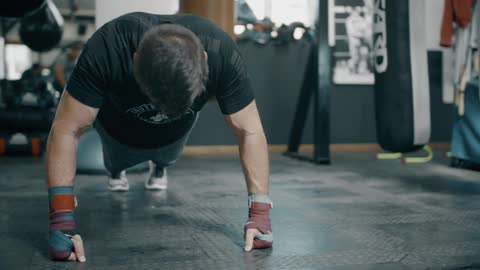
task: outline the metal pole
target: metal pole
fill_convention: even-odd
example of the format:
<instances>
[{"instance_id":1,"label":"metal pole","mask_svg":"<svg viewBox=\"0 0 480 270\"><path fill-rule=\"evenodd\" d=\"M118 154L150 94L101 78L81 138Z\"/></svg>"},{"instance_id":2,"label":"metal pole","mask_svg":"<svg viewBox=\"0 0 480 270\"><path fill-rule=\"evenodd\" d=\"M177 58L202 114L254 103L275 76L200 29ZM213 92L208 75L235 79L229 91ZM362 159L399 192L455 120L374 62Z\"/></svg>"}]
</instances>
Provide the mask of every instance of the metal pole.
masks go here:
<instances>
[{"instance_id":1,"label":"metal pole","mask_svg":"<svg viewBox=\"0 0 480 270\"><path fill-rule=\"evenodd\" d=\"M318 79L316 70L318 66L318 62L317 49L315 42L309 46L311 52L308 57L309 57L305 71L301 90L299 96L291 130L289 139L288 148L287 152L292 153L298 152L307 118L312 98L312 94L316 91L318 83L317 82Z\"/></svg>"},{"instance_id":2,"label":"metal pole","mask_svg":"<svg viewBox=\"0 0 480 270\"><path fill-rule=\"evenodd\" d=\"M1 63L3 67L3 78L1 86L2 90L3 91L7 86L7 65L6 56L7 58L6 51L6 36L7 32L5 18L3 17L1 17L1 37L3 38L3 42L1 50L2 50L2 63Z\"/></svg>"},{"instance_id":3,"label":"metal pole","mask_svg":"<svg viewBox=\"0 0 480 270\"><path fill-rule=\"evenodd\" d=\"M330 92L332 83L331 72L331 50L329 44L329 0L319 0L319 9L316 30L318 50L318 88L315 92L314 109L314 114L315 118L314 122L314 162L321 164L330 164Z\"/></svg>"},{"instance_id":4,"label":"metal pole","mask_svg":"<svg viewBox=\"0 0 480 270\"><path fill-rule=\"evenodd\" d=\"M319 10L316 25L315 37L305 72L302 88L299 97L291 131L286 155L290 157L306 161L311 161L318 164L331 164L330 155L330 93L332 85L331 72L331 51L329 43L329 15L329 0L319 0ZM306 122L308 111L312 96L314 100L314 149L313 158L307 157L298 153L304 127Z\"/></svg>"}]
</instances>

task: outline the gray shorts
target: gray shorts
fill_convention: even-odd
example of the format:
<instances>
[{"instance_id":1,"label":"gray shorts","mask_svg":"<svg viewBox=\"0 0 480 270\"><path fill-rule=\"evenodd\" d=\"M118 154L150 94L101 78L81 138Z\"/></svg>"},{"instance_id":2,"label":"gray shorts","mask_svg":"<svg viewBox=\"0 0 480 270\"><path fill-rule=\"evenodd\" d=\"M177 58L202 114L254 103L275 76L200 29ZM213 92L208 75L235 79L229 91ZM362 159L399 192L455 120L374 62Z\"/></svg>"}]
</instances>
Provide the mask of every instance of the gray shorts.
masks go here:
<instances>
[{"instance_id":1,"label":"gray shorts","mask_svg":"<svg viewBox=\"0 0 480 270\"><path fill-rule=\"evenodd\" d=\"M101 138L103 154L104 164L111 177L118 174L122 171L141 163L150 160L160 167L166 167L176 162L179 158L191 132L198 118L198 113L197 113L195 122L187 133L182 137L176 141L168 145L153 149L138 148L122 144L108 134L101 124L97 121L95 121L94 126Z\"/></svg>"}]
</instances>

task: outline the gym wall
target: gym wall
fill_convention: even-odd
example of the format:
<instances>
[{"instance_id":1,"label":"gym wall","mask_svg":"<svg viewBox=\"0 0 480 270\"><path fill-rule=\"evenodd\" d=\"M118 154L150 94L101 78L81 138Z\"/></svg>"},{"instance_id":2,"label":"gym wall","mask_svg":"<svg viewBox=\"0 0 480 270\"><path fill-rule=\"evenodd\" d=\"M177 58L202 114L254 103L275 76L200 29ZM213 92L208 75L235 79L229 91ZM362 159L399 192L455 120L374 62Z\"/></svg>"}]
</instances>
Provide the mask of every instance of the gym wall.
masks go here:
<instances>
[{"instance_id":1,"label":"gym wall","mask_svg":"<svg viewBox=\"0 0 480 270\"><path fill-rule=\"evenodd\" d=\"M291 125L302 81L307 52L305 43L299 42L285 46L276 46L271 44L263 46L251 43L240 43L239 46L251 76L260 113L269 144L287 144ZM373 86L334 85L332 89L331 96L331 137L332 143L376 143ZM452 117L451 105L442 103L442 85L441 52L435 51L430 51L429 56L432 132L432 142L450 142ZM237 143L230 129L226 126L216 103L210 102L201 113L198 124L193 131L189 141L189 145L228 145ZM304 131L304 138L303 143L313 143L313 132L312 113L310 113L308 123Z\"/></svg>"},{"instance_id":2,"label":"gym wall","mask_svg":"<svg viewBox=\"0 0 480 270\"><path fill-rule=\"evenodd\" d=\"M302 44L292 44L284 48L271 45L261 46L250 43L240 43L239 45L252 78L258 105L269 144L287 144L291 125L302 80L304 60L300 61L297 59L305 59L306 55ZM439 47L439 38L441 19L443 12L443 1L433 0L428 0L425 20L428 31L427 36L430 84L432 142L449 142L451 137L451 131L453 119L452 106L447 102L451 99L453 87L449 84L451 73L448 69L451 62L451 54ZM377 143L374 109L374 97L373 86L347 85L333 85L331 92L331 143ZM210 102L202 112L197 126L194 130L190 139L190 145L211 145L234 144L235 140L231 132L225 125L216 104ZM304 131L304 138L303 143L313 143L313 131L312 114L310 113L308 123Z\"/></svg>"},{"instance_id":3,"label":"gym wall","mask_svg":"<svg viewBox=\"0 0 480 270\"><path fill-rule=\"evenodd\" d=\"M127 0L104 0L98 1L95 1L95 13L96 29L100 28L103 24L117 17L126 13L139 11L152 13L165 14L175 14L178 10L179 4L179 0L164 0L160 1L156 0L133 0L135 1Z\"/></svg>"}]
</instances>

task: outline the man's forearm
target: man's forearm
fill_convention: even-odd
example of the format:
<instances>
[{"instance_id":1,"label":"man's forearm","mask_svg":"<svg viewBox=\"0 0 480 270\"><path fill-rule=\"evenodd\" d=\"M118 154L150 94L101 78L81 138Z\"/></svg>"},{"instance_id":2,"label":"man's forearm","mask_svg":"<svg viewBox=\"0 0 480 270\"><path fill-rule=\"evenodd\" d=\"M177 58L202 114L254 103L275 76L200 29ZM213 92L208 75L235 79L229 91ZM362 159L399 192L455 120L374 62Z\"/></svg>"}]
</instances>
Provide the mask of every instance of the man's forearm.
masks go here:
<instances>
[{"instance_id":1,"label":"man's forearm","mask_svg":"<svg viewBox=\"0 0 480 270\"><path fill-rule=\"evenodd\" d=\"M47 154L46 158L47 162L47 169L48 185L49 187L60 186L73 186L73 180L75 176L76 168L76 147L78 140L78 134L58 128L52 128L48 139L47 148Z\"/></svg>"},{"instance_id":2,"label":"man's forearm","mask_svg":"<svg viewBox=\"0 0 480 270\"><path fill-rule=\"evenodd\" d=\"M262 131L258 133L254 133L241 135L238 136L239 144L240 156L244 173L246 178L247 188L249 193L262 194L268 194L269 190L269 164L268 149L265 135Z\"/></svg>"}]
</instances>

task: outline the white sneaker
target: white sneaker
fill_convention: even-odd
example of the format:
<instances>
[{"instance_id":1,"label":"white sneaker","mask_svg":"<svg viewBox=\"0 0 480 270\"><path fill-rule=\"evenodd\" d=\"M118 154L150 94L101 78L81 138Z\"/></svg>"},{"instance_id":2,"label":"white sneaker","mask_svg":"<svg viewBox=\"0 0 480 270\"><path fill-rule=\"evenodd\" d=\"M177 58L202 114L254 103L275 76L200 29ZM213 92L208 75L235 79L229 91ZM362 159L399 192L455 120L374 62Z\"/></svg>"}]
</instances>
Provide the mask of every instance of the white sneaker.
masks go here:
<instances>
[{"instance_id":1,"label":"white sneaker","mask_svg":"<svg viewBox=\"0 0 480 270\"><path fill-rule=\"evenodd\" d=\"M163 173L162 171L161 175L155 174L156 169L156 165L151 161L149 161L149 176L145 182L145 189L150 190L163 190L167 189L168 182L166 168L163 168Z\"/></svg>"},{"instance_id":2,"label":"white sneaker","mask_svg":"<svg viewBox=\"0 0 480 270\"><path fill-rule=\"evenodd\" d=\"M126 172L124 171L123 170L120 174L120 178L118 179L112 179L114 178L109 179L108 188L111 191L128 191L129 189L129 184L128 180L126 176Z\"/></svg>"}]
</instances>

